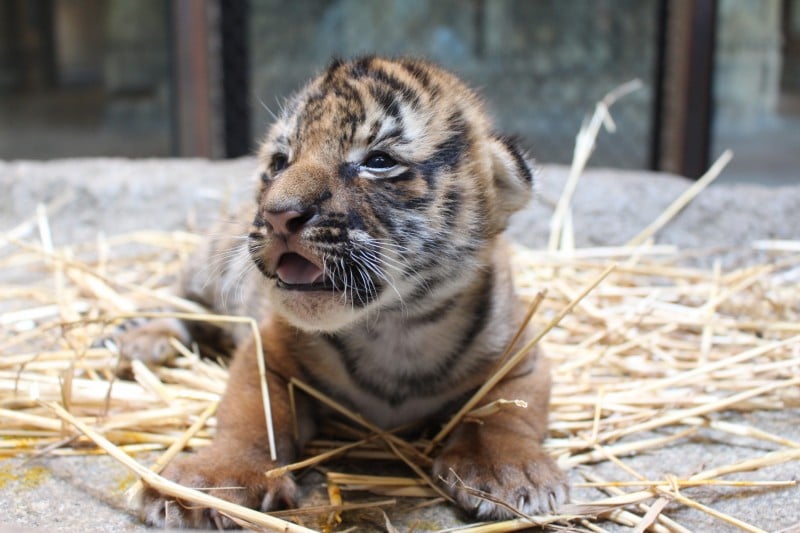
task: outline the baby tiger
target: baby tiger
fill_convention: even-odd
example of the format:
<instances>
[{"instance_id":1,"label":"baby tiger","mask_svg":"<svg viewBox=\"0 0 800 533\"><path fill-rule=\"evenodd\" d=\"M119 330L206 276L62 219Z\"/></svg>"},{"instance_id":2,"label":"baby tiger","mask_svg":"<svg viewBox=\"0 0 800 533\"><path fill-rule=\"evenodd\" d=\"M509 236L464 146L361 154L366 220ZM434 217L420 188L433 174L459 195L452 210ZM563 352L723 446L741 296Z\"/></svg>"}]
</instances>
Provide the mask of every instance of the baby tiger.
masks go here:
<instances>
[{"instance_id":1,"label":"baby tiger","mask_svg":"<svg viewBox=\"0 0 800 533\"><path fill-rule=\"evenodd\" d=\"M495 132L479 97L451 74L422 60L367 57L334 62L290 100L259 148L260 181L254 203L237 215L238 235L213 240L190 261L183 283L183 294L218 312L254 315L261 325L276 442L277 463L270 459L255 348L245 335L234 333L235 353L226 392L219 408L217 433L211 445L169 466L163 475L187 486L210 488L210 493L248 507L269 510L294 504L297 489L290 475L267 479L265 471L293 462L315 430L321 407L307 399L296 406L300 424L299 440L295 438L287 384L292 376L307 382L385 430L416 423L435 431L488 377L521 322L524 309L514 292L502 234L511 215L530 200L533 176L531 165L514 141ZM547 427L550 380L547 360L533 350L483 401L524 399L528 408L505 409L478 422L465 421L451 434L433 461L433 478L467 511L485 520L513 517L507 506L529 513L548 512L568 498L565 477L541 446ZM174 334L188 341L188 324L156 320L123 333L118 341L125 356L153 361L169 356L165 340ZM142 517L149 524L172 527L211 527L219 517L207 509L178 505L150 487L143 496ZM464 485L485 492L491 499L480 499L464 491Z\"/></svg>"}]
</instances>

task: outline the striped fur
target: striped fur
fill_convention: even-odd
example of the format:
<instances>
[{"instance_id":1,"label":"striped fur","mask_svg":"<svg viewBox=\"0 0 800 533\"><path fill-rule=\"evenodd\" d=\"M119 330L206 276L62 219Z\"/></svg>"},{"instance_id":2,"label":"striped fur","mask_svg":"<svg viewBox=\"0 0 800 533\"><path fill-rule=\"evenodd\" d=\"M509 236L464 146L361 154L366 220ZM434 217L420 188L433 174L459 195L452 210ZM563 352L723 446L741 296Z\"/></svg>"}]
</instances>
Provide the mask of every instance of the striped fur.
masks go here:
<instances>
[{"instance_id":1,"label":"striped fur","mask_svg":"<svg viewBox=\"0 0 800 533\"><path fill-rule=\"evenodd\" d=\"M276 370L271 390L281 389L292 375L304 379L384 428L441 419L484 381L517 328L521 309L514 294L502 236L510 216L529 201L534 172L513 139L495 133L479 97L454 76L421 60L366 57L350 61L337 61L290 100L264 140L259 153L261 178L254 205L241 212L238 238L216 240L193 263L212 267L188 270L183 293L215 309L261 317L269 367ZM528 513L544 510L566 498L564 478L540 447L546 426L549 380L546 362L533 353L488 398L526 399L530 407L522 413L502 413L486 421L483 429L461 427L445 447L433 469L461 505L483 517L508 517L507 509L470 496L454 484L455 476ZM227 393L220 410L220 435L213 446L169 471L172 478L215 486L233 482L255 487L248 496L223 496L254 507L269 508L279 499L291 500L292 488L249 481L245 472L233 477L225 472L242 470L227 458L262 447L263 434L246 426L259 425L258 405L249 415L244 390L255 390L252 348L245 343L236 356ZM163 512L163 497L151 490L145 499L144 514L148 522L173 526L209 525L202 516L173 506L172 516ZM279 439L280 462L293 461L298 445L286 427ZM310 435L317 415L311 409L303 419ZM272 392L273 412L289 408ZM209 473L208 463L224 465ZM268 468L266 457L256 468ZM233 289L243 297L230 298Z\"/></svg>"}]
</instances>

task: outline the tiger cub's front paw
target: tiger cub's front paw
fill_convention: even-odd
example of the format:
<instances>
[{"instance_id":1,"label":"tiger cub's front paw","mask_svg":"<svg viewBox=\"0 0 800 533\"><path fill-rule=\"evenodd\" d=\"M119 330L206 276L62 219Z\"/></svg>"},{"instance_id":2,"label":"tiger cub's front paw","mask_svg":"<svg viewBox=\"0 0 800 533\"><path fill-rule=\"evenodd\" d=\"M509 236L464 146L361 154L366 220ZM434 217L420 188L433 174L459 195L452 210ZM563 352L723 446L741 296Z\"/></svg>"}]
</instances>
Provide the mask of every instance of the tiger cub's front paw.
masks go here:
<instances>
[{"instance_id":1,"label":"tiger cub's front paw","mask_svg":"<svg viewBox=\"0 0 800 533\"><path fill-rule=\"evenodd\" d=\"M546 514L553 512L568 499L568 485L564 474L553 460L536 441L530 441L515 435L500 435L493 436L483 435L480 440L462 439L451 442L434 462L434 474L463 509L482 519L508 519L517 517L517 512L529 515Z\"/></svg>"},{"instance_id":2,"label":"tiger cub's front paw","mask_svg":"<svg viewBox=\"0 0 800 533\"><path fill-rule=\"evenodd\" d=\"M297 488L295 482L289 475L267 478L264 473L276 465L268 460L252 460L247 453L223 454L219 448L209 448L175 462L164 471L163 476L184 486L196 489L245 507L266 511L295 506ZM158 527L216 529L220 527L227 529L238 527L232 520L215 510L172 498L149 487L143 492L140 509L141 519L149 525Z\"/></svg>"},{"instance_id":3,"label":"tiger cub's front paw","mask_svg":"<svg viewBox=\"0 0 800 533\"><path fill-rule=\"evenodd\" d=\"M190 336L186 327L180 320L173 318L159 318L150 320L146 319L132 319L121 324L114 331L103 343L112 342L125 360L139 360L149 365L161 365L171 362L178 353L171 343L173 338L185 344L190 343Z\"/></svg>"}]
</instances>

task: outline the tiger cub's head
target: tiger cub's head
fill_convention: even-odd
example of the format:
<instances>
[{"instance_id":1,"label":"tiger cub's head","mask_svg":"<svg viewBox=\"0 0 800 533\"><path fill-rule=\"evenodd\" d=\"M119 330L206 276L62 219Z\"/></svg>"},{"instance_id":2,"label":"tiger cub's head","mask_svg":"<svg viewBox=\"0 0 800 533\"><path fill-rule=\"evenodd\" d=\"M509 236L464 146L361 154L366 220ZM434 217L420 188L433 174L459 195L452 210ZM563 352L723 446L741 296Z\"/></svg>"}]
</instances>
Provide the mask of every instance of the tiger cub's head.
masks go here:
<instances>
[{"instance_id":1,"label":"tiger cub's head","mask_svg":"<svg viewBox=\"0 0 800 533\"><path fill-rule=\"evenodd\" d=\"M308 331L336 331L362 319L372 312L430 307L431 299L449 298L467 286L488 262L495 237L506 227L509 216L527 203L531 193L532 172L530 164L511 140L494 132L479 97L454 76L428 63L412 59L393 60L369 57L347 62L337 61L290 100L260 148L261 182L257 196L257 210L249 238L250 255L267 279L269 296L275 309L294 325Z\"/></svg>"}]
</instances>

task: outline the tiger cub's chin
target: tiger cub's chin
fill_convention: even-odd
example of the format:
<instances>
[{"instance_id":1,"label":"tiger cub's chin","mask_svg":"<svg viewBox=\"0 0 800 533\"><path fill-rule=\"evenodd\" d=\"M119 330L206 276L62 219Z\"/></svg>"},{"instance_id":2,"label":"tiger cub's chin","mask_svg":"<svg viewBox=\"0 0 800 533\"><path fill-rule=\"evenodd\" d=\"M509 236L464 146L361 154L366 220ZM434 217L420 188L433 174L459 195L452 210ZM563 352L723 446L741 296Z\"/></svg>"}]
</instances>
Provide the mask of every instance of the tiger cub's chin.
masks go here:
<instances>
[{"instance_id":1,"label":"tiger cub's chin","mask_svg":"<svg viewBox=\"0 0 800 533\"><path fill-rule=\"evenodd\" d=\"M357 321L366 314L365 310L351 306L341 292L333 290L301 290L273 287L268 290L267 296L275 312L293 326L305 332L335 332L346 328Z\"/></svg>"},{"instance_id":2,"label":"tiger cub's chin","mask_svg":"<svg viewBox=\"0 0 800 533\"><path fill-rule=\"evenodd\" d=\"M529 202L534 177L531 164L514 139L497 133L479 97L452 74L421 60L367 57L335 62L289 100L258 151L260 180L252 205L241 211L238 236L210 241L189 264L182 293L220 312L254 316L260 321L278 461L270 460L255 348L246 335L233 335L239 346L231 365L228 387L218 410L217 434L211 445L165 470L166 477L249 507L269 510L294 504L296 489L291 477L265 478L264 471L294 461L316 428L319 406L299 394L290 400L286 386L293 377L309 383L381 428L445 419L486 380L520 324L525 309L515 294L502 234L511 215ZM528 407L508 409L456 428L432 458L433 477L467 512L490 519L553 511L568 498L565 477L541 445L547 431L550 382L547 360L534 350L483 399L523 400ZM199 506L175 503L155 490L146 491L141 511L147 522L172 527L208 527L225 518ZM151 328L147 342L139 343L138 354L165 337L165 329ZM191 265L207 265L212 277L191 270Z\"/></svg>"}]
</instances>

